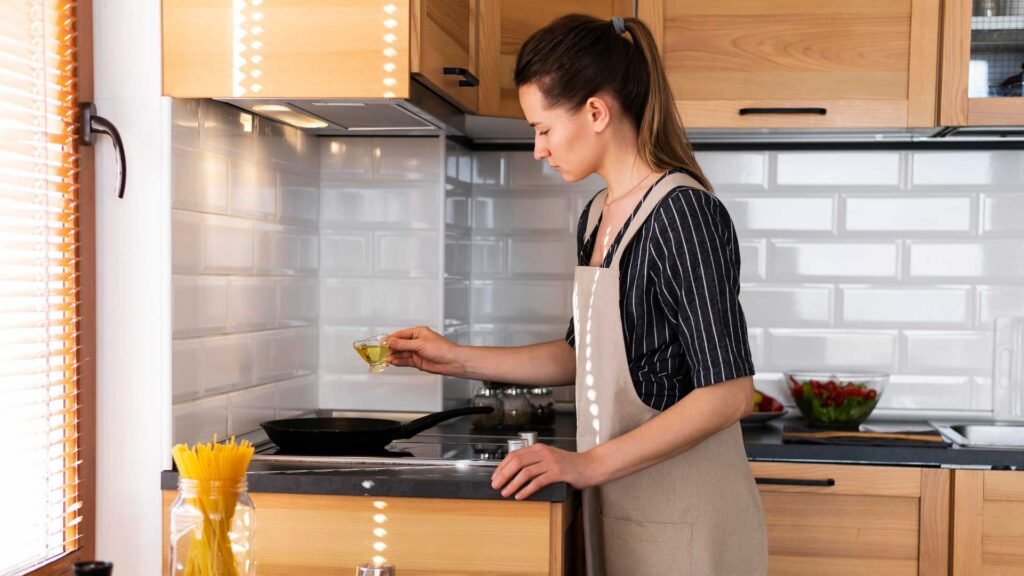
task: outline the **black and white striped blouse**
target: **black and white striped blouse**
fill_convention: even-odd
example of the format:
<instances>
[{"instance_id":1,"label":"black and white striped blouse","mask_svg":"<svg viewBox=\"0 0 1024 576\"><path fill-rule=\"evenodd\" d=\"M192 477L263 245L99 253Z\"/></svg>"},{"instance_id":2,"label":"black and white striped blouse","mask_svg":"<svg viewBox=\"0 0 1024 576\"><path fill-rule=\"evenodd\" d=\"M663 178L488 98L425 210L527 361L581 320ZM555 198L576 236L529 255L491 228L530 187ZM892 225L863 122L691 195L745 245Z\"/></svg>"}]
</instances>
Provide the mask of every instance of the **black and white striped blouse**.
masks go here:
<instances>
[{"instance_id":1,"label":"black and white striped blouse","mask_svg":"<svg viewBox=\"0 0 1024 576\"><path fill-rule=\"evenodd\" d=\"M617 248L623 251L620 261L620 310L629 367L637 394L646 405L659 410L668 408L695 388L754 374L745 319L738 297L740 290L740 255L735 229L726 208L716 197L704 191L681 186L673 189L664 197L628 244L619 248L623 230L619 232L602 265L608 267ZM595 245L596 227L590 238L583 238L592 198L580 218L577 239L579 265L588 267ZM574 327L571 319L566 338L570 345L575 346Z\"/></svg>"}]
</instances>

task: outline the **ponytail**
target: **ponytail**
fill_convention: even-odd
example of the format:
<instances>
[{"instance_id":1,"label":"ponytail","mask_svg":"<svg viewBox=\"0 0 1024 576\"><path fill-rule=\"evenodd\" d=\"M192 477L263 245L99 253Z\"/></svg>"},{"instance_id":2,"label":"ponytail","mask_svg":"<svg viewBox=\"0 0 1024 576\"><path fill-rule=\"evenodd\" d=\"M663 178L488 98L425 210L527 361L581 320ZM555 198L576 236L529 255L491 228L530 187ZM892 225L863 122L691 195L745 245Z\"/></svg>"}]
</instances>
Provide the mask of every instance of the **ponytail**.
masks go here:
<instances>
[{"instance_id":1,"label":"ponytail","mask_svg":"<svg viewBox=\"0 0 1024 576\"><path fill-rule=\"evenodd\" d=\"M653 35L648 27L638 18L601 20L588 15L570 14L560 18L530 36L521 48L517 58L514 78L518 87L535 82L550 106L566 106L577 109L598 92L609 91L616 99L638 131L638 151L641 159L658 171L681 168L711 193L712 187L699 166L684 131Z\"/></svg>"}]
</instances>

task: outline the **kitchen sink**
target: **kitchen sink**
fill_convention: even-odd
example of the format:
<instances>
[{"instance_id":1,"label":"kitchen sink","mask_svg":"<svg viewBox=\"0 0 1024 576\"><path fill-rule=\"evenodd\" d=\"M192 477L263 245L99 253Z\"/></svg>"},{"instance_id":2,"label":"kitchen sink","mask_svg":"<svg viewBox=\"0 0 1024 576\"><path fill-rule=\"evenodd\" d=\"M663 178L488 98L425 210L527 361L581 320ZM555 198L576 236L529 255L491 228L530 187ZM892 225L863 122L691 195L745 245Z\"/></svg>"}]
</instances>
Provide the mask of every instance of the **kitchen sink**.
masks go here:
<instances>
[{"instance_id":1,"label":"kitchen sink","mask_svg":"<svg viewBox=\"0 0 1024 576\"><path fill-rule=\"evenodd\" d=\"M979 448L995 448L1002 449L1011 448L1024 449L1024 424L997 424L971 423L969 424L935 425L938 430L959 446Z\"/></svg>"}]
</instances>

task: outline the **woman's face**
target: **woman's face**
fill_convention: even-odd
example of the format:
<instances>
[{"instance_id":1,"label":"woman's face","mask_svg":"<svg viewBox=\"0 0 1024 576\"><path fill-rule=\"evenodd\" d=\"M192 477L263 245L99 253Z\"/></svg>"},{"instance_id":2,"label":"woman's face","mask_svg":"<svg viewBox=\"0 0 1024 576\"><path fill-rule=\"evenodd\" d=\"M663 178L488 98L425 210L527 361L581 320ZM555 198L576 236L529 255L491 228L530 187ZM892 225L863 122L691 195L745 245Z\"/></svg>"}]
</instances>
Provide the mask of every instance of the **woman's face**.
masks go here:
<instances>
[{"instance_id":1,"label":"woman's face","mask_svg":"<svg viewBox=\"0 0 1024 576\"><path fill-rule=\"evenodd\" d=\"M572 111L565 107L549 108L543 95L535 84L527 84L519 88L520 103L528 122L535 130L535 142L534 157L538 160L545 160L560 173L565 181L573 182L583 179L598 170L603 153L604 141L600 136L607 124L607 110L603 108L603 101L595 111L592 97L580 110Z\"/></svg>"}]
</instances>

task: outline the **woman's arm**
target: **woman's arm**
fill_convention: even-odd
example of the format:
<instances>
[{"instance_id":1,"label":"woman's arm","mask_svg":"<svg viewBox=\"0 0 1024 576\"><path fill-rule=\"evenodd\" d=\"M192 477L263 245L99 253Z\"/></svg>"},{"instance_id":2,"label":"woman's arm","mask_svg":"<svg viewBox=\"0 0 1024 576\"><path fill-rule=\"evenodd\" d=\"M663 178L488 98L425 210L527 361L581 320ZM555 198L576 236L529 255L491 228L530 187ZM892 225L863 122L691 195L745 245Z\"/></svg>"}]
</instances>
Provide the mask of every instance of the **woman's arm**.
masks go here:
<instances>
[{"instance_id":1,"label":"woman's arm","mask_svg":"<svg viewBox=\"0 0 1024 576\"><path fill-rule=\"evenodd\" d=\"M654 418L633 430L582 453L570 452L540 444L513 452L499 465L492 477L492 488L502 489L502 495L508 497L514 495L516 499L526 498L544 486L556 482L566 482L578 488L585 488L617 479L671 458L689 449L753 411L753 378L747 376L697 389Z\"/></svg>"},{"instance_id":2,"label":"woman's arm","mask_svg":"<svg viewBox=\"0 0 1024 576\"><path fill-rule=\"evenodd\" d=\"M571 385L575 382L575 351L563 340L559 340L519 347L492 347L458 346L425 326L401 330L390 335L388 344L392 352L388 362L396 366L412 366L424 371L451 376L489 381L505 382L522 385L547 387Z\"/></svg>"}]
</instances>

